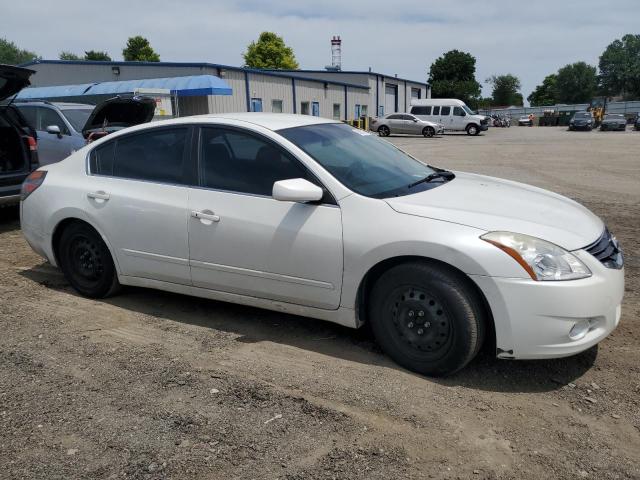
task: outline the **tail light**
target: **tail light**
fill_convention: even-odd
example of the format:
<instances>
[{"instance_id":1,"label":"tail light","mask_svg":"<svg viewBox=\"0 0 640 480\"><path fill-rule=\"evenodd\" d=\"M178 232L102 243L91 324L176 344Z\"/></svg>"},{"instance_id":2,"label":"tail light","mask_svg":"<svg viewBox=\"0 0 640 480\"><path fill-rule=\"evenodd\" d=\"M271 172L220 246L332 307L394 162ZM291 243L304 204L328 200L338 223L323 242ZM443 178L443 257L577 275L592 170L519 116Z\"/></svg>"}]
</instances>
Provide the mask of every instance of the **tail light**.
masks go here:
<instances>
[{"instance_id":1,"label":"tail light","mask_svg":"<svg viewBox=\"0 0 640 480\"><path fill-rule=\"evenodd\" d=\"M30 136L27 136L26 140L27 140L28 147L31 152L37 151L37 143L34 137Z\"/></svg>"},{"instance_id":2,"label":"tail light","mask_svg":"<svg viewBox=\"0 0 640 480\"><path fill-rule=\"evenodd\" d=\"M21 192L21 200L23 201L40 186L42 185L46 176L47 172L42 170L36 170L29 175L24 181L22 185Z\"/></svg>"}]
</instances>

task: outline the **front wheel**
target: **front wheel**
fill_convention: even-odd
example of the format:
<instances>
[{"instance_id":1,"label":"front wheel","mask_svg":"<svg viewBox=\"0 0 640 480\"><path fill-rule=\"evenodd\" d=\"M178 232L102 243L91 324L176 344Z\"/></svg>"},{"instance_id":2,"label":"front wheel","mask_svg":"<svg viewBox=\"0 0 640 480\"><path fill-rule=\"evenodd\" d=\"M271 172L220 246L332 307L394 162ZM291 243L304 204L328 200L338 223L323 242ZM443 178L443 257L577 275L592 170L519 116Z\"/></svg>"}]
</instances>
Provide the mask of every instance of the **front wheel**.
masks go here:
<instances>
[{"instance_id":1,"label":"front wheel","mask_svg":"<svg viewBox=\"0 0 640 480\"><path fill-rule=\"evenodd\" d=\"M479 129L477 125L471 124L472 125L468 125L466 129L467 134L470 135L474 136L479 134Z\"/></svg>"},{"instance_id":2,"label":"front wheel","mask_svg":"<svg viewBox=\"0 0 640 480\"><path fill-rule=\"evenodd\" d=\"M422 133L424 137L429 138L433 137L435 134L435 130L431 127L425 127L422 132Z\"/></svg>"},{"instance_id":3,"label":"front wheel","mask_svg":"<svg viewBox=\"0 0 640 480\"><path fill-rule=\"evenodd\" d=\"M81 223L75 223L66 227L60 237L57 250L60 266L69 282L81 295L92 298L103 298L109 296L119 289L119 284L113 260L106 245L100 236L91 226Z\"/></svg>"},{"instance_id":4,"label":"front wheel","mask_svg":"<svg viewBox=\"0 0 640 480\"><path fill-rule=\"evenodd\" d=\"M403 367L421 374L440 376L451 374L461 369L473 359L481 347L484 337L486 316L479 296L468 284L468 280L462 275L439 266L426 263L406 263L392 268L383 274L374 285L369 303L369 316L372 328L377 341L387 355Z\"/></svg>"},{"instance_id":5,"label":"front wheel","mask_svg":"<svg viewBox=\"0 0 640 480\"><path fill-rule=\"evenodd\" d=\"M379 136L381 136L386 137L390 135L390 129L386 126L384 125L378 128L378 132Z\"/></svg>"}]
</instances>

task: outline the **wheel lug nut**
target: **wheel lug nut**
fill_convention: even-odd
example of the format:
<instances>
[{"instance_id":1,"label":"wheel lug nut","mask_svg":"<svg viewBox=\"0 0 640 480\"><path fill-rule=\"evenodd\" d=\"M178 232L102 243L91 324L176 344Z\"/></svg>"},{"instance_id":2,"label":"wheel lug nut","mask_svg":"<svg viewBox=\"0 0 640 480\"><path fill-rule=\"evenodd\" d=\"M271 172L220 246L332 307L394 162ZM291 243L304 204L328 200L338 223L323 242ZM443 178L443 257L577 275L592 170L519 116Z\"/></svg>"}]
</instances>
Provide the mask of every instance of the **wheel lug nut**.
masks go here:
<instances>
[{"instance_id":1,"label":"wheel lug nut","mask_svg":"<svg viewBox=\"0 0 640 480\"><path fill-rule=\"evenodd\" d=\"M411 311L408 312L408 316L411 317L413 317L415 314L415 312L411 310Z\"/></svg>"},{"instance_id":2,"label":"wheel lug nut","mask_svg":"<svg viewBox=\"0 0 640 480\"><path fill-rule=\"evenodd\" d=\"M422 335L424 332L425 331L421 328L417 330L417 333L420 335Z\"/></svg>"},{"instance_id":3,"label":"wheel lug nut","mask_svg":"<svg viewBox=\"0 0 640 480\"><path fill-rule=\"evenodd\" d=\"M421 317L423 317L425 315L424 310L423 312L422 310L418 312L418 316Z\"/></svg>"},{"instance_id":4,"label":"wheel lug nut","mask_svg":"<svg viewBox=\"0 0 640 480\"><path fill-rule=\"evenodd\" d=\"M407 326L409 327L407 328L412 328L414 327L414 323L413 322L409 322Z\"/></svg>"},{"instance_id":5,"label":"wheel lug nut","mask_svg":"<svg viewBox=\"0 0 640 480\"><path fill-rule=\"evenodd\" d=\"M427 328L429 328L431 325L431 323L427 321L424 323L424 327Z\"/></svg>"}]
</instances>

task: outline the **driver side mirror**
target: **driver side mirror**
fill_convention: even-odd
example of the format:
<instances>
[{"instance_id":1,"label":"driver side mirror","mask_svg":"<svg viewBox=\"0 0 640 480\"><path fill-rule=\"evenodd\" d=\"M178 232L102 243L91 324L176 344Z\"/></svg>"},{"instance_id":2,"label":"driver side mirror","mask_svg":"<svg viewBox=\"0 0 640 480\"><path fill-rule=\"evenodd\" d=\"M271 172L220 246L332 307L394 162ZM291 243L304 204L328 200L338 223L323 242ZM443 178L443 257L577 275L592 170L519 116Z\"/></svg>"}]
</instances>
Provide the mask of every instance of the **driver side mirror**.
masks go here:
<instances>
[{"instance_id":1,"label":"driver side mirror","mask_svg":"<svg viewBox=\"0 0 640 480\"><path fill-rule=\"evenodd\" d=\"M302 178L294 178L296 179L291 179L276 181L273 186L272 192L272 196L275 200L282 201L299 202L297 203L313 202L321 200L323 196L323 190L316 185Z\"/></svg>"},{"instance_id":2,"label":"driver side mirror","mask_svg":"<svg viewBox=\"0 0 640 480\"><path fill-rule=\"evenodd\" d=\"M413 118L413 122L416 123L418 122L418 119L417 118Z\"/></svg>"},{"instance_id":3,"label":"driver side mirror","mask_svg":"<svg viewBox=\"0 0 640 480\"><path fill-rule=\"evenodd\" d=\"M50 125L46 127L46 132L50 134L54 134L60 137L62 136L60 128L58 125Z\"/></svg>"}]
</instances>

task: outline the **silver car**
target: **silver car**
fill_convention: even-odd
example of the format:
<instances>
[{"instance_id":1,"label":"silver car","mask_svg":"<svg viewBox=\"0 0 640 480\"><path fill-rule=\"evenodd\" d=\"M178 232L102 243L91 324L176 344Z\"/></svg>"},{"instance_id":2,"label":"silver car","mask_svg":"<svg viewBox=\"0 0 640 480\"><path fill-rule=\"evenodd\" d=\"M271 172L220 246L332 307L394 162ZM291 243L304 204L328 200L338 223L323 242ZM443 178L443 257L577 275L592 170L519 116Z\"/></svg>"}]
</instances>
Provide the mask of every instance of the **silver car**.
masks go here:
<instances>
[{"instance_id":1,"label":"silver car","mask_svg":"<svg viewBox=\"0 0 640 480\"><path fill-rule=\"evenodd\" d=\"M376 131L381 136L387 136L391 134L409 134L422 135L425 137L431 137L444 132L444 125L420 119L414 115L403 113L388 114L381 118L372 119L370 130Z\"/></svg>"}]
</instances>

